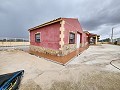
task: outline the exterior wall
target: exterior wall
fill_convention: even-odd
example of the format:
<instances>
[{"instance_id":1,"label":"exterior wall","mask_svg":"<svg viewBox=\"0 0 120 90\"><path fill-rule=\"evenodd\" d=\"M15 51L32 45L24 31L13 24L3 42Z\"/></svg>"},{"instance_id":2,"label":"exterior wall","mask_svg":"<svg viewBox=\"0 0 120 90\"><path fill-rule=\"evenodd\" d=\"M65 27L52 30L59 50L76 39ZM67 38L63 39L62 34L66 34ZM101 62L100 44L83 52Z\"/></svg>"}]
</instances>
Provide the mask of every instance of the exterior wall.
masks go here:
<instances>
[{"instance_id":1,"label":"exterior wall","mask_svg":"<svg viewBox=\"0 0 120 90\"><path fill-rule=\"evenodd\" d=\"M83 40L82 47L87 45L89 43L89 39L87 34L85 33L83 33L83 37L82 40L83 38L82 42Z\"/></svg>"},{"instance_id":2,"label":"exterior wall","mask_svg":"<svg viewBox=\"0 0 120 90\"><path fill-rule=\"evenodd\" d=\"M53 24L37 29L32 31L31 29L30 34L30 45L43 47L44 48L56 50L59 50L60 46L59 43L60 39L59 34L60 36L60 22L58 22ZM40 33L41 42L39 43L40 42L35 42L35 35L36 33Z\"/></svg>"},{"instance_id":3,"label":"exterior wall","mask_svg":"<svg viewBox=\"0 0 120 90\"><path fill-rule=\"evenodd\" d=\"M65 27L64 36L64 44L62 48L64 48L62 50L62 54L65 55L66 55L76 50L77 49L76 46L77 33L80 33L81 37L81 47L84 47L82 46L86 44L86 40L85 42L86 38L86 34L83 33L82 29L78 20L76 19L63 19L65 20L64 29ZM69 44L69 33L71 32L75 33L75 44Z\"/></svg>"},{"instance_id":4,"label":"exterior wall","mask_svg":"<svg viewBox=\"0 0 120 90\"><path fill-rule=\"evenodd\" d=\"M82 35L83 32L79 22L77 19L64 19L65 21L65 26L64 24L65 29L64 36L65 34L64 39L64 44L69 44L69 32L71 32L75 33L75 42L76 44L76 40L77 36L76 37L77 32L81 33Z\"/></svg>"}]
</instances>

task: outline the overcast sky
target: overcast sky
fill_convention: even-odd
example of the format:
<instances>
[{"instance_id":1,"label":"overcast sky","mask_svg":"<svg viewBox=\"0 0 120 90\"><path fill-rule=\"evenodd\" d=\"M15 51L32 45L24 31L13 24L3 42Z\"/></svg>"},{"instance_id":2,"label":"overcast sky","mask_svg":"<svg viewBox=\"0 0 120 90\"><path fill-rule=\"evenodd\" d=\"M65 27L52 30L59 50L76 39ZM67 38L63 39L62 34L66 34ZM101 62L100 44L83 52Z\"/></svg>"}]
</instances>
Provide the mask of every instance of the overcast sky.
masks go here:
<instances>
[{"instance_id":1,"label":"overcast sky","mask_svg":"<svg viewBox=\"0 0 120 90\"><path fill-rule=\"evenodd\" d=\"M80 22L83 29L91 32L94 33L101 35L101 38L106 38L110 37L111 33L111 29L112 27L116 27L114 30L114 37L120 37L120 0L0 0L0 37L16 37L20 38L20 37L24 38L28 38L29 34L28 33L28 29L35 26L40 24L54 19L59 17L63 17L78 18Z\"/></svg>"}]
</instances>

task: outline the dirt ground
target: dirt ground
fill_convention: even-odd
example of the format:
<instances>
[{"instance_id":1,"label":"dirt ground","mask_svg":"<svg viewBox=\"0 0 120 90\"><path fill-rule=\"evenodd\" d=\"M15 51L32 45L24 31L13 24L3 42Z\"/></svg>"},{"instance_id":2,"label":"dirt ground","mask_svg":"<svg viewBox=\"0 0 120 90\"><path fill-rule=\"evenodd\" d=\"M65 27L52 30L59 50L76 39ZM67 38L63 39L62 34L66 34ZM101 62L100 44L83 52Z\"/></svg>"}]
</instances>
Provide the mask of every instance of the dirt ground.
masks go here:
<instances>
[{"instance_id":1,"label":"dirt ground","mask_svg":"<svg viewBox=\"0 0 120 90\"><path fill-rule=\"evenodd\" d=\"M120 46L111 45L105 44L102 45L96 46L90 46L89 49L85 50L82 54L75 58L65 66L60 65L47 60L43 58L40 58L30 54L23 51L17 50L10 50L0 51L0 74L8 73L13 72L19 70L25 70L25 73L21 83L20 90L120 90L120 70L117 69L111 65L110 66L110 62L113 60L117 60L112 62L112 64L113 64L119 68L120 68Z\"/></svg>"}]
</instances>

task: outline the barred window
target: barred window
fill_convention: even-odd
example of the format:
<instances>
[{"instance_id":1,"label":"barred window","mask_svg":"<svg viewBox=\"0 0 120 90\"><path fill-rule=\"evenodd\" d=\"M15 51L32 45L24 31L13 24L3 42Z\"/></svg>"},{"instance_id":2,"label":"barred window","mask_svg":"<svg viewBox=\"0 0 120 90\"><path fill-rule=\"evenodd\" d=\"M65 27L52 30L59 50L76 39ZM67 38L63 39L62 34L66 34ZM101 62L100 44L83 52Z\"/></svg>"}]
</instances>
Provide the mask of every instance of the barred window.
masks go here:
<instances>
[{"instance_id":1,"label":"barred window","mask_svg":"<svg viewBox=\"0 0 120 90\"><path fill-rule=\"evenodd\" d=\"M75 34L70 32L69 37L69 44L74 44L75 42Z\"/></svg>"}]
</instances>

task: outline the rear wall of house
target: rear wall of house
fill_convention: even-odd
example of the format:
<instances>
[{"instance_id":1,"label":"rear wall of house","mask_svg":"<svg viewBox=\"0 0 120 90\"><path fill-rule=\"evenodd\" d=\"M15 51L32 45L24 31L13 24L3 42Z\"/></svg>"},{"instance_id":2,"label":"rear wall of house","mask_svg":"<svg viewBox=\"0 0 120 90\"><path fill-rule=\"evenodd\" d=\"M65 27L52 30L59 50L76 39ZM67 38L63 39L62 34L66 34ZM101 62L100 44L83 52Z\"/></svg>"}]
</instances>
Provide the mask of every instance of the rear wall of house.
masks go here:
<instances>
[{"instance_id":1,"label":"rear wall of house","mask_svg":"<svg viewBox=\"0 0 120 90\"><path fill-rule=\"evenodd\" d=\"M30 45L38 46L46 48L55 50L59 50L60 46L59 43L60 39L59 34L60 36L60 22L53 24L37 29L32 31L30 31ZM36 33L40 33L41 42L39 43L40 42L35 42L35 35Z\"/></svg>"}]
</instances>

